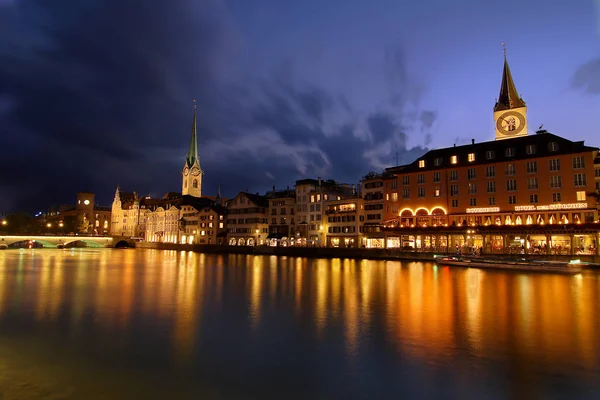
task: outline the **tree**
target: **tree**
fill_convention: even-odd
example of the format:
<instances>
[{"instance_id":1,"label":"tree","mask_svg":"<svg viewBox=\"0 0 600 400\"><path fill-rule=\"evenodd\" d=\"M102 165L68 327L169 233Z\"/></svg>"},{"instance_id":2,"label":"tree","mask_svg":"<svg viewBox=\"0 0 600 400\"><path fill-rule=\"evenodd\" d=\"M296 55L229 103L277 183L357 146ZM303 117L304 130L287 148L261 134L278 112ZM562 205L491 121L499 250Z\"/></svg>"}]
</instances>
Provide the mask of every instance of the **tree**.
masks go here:
<instances>
[{"instance_id":1,"label":"tree","mask_svg":"<svg viewBox=\"0 0 600 400\"><path fill-rule=\"evenodd\" d=\"M77 232L80 233L88 233L88 231L90 224L89 220L87 218L86 214L82 213L77 215Z\"/></svg>"}]
</instances>

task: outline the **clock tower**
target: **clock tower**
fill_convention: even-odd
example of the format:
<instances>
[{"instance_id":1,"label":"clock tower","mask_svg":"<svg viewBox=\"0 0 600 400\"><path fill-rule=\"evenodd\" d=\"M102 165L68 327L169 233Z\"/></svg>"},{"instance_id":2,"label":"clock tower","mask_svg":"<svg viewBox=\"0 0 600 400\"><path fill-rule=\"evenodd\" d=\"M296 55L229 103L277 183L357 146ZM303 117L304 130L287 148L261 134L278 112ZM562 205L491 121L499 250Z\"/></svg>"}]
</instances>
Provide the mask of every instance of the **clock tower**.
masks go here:
<instances>
[{"instance_id":1,"label":"clock tower","mask_svg":"<svg viewBox=\"0 0 600 400\"><path fill-rule=\"evenodd\" d=\"M196 117L196 102L194 99L194 110L192 132L189 150L187 155L182 173L182 195L188 195L196 197L201 197L202 193L202 178L203 172L200 166L197 148Z\"/></svg>"},{"instance_id":2,"label":"clock tower","mask_svg":"<svg viewBox=\"0 0 600 400\"><path fill-rule=\"evenodd\" d=\"M499 97L494 107L495 135L496 140L508 139L516 137L527 136L527 117L526 113L527 109L525 101L519 95L516 89L508 64L506 56L506 49L504 49L504 65L500 92Z\"/></svg>"}]
</instances>

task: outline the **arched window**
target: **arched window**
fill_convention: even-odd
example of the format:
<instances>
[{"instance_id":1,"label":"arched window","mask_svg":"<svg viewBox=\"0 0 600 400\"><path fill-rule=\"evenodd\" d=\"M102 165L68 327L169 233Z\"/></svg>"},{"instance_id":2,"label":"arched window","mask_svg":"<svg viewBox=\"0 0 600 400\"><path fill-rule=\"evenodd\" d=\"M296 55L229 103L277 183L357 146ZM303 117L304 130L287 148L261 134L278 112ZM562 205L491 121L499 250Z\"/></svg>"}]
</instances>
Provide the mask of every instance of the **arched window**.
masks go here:
<instances>
[{"instance_id":1,"label":"arched window","mask_svg":"<svg viewBox=\"0 0 600 400\"><path fill-rule=\"evenodd\" d=\"M193 188L198 188L198 181L199 180L195 179L193 181Z\"/></svg>"},{"instance_id":2,"label":"arched window","mask_svg":"<svg viewBox=\"0 0 600 400\"><path fill-rule=\"evenodd\" d=\"M187 188L187 180L185 180L184 183L184 188Z\"/></svg>"}]
</instances>

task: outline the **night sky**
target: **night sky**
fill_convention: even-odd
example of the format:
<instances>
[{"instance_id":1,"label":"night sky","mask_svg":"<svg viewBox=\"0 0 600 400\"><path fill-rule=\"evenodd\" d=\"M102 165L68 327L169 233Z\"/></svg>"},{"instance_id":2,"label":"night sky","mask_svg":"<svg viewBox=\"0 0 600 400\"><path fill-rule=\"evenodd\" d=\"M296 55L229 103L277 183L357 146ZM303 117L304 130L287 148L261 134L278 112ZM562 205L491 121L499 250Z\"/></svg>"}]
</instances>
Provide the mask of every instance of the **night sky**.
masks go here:
<instances>
[{"instance_id":1,"label":"night sky","mask_svg":"<svg viewBox=\"0 0 600 400\"><path fill-rule=\"evenodd\" d=\"M502 68L502 42L506 42L508 58L516 85L528 105L529 127L533 131L541 124L552 133L599 147L600 83L600 0L529 0L525 1L437 0L410 1L386 0L146 0L0 0L0 211L35 210L74 201L76 191L93 191L102 205L110 205L117 183L124 190L155 196L181 189L181 171L190 136L194 98L198 101L199 158L205 171L203 193L214 196L220 182L224 196L232 196L241 190L259 192L293 185L296 179L317 176L354 184L371 169L377 171L397 163L409 163L428 149L494 139L493 106L499 91Z\"/></svg>"}]
</instances>

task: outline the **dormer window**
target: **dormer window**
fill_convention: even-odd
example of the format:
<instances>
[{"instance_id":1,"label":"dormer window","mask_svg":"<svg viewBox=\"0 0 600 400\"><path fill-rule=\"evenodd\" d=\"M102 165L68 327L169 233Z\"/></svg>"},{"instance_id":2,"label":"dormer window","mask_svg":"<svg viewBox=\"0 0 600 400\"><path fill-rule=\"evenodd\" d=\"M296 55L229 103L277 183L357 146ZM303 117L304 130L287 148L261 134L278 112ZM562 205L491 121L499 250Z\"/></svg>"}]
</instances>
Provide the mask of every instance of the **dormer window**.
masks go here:
<instances>
[{"instance_id":1,"label":"dormer window","mask_svg":"<svg viewBox=\"0 0 600 400\"><path fill-rule=\"evenodd\" d=\"M419 166L419 168L424 168L425 166L425 160L419 160L418 164Z\"/></svg>"},{"instance_id":2,"label":"dormer window","mask_svg":"<svg viewBox=\"0 0 600 400\"><path fill-rule=\"evenodd\" d=\"M443 158L439 157L434 159L434 165L436 166L440 166L442 164L443 160Z\"/></svg>"},{"instance_id":3,"label":"dormer window","mask_svg":"<svg viewBox=\"0 0 600 400\"><path fill-rule=\"evenodd\" d=\"M495 158L495 151L491 150L487 150L489 151L486 151L486 159L490 160Z\"/></svg>"},{"instance_id":4,"label":"dormer window","mask_svg":"<svg viewBox=\"0 0 600 400\"><path fill-rule=\"evenodd\" d=\"M526 152L528 155L532 155L535 154L536 150L536 146L534 145L527 145L526 148Z\"/></svg>"},{"instance_id":5,"label":"dormer window","mask_svg":"<svg viewBox=\"0 0 600 400\"><path fill-rule=\"evenodd\" d=\"M455 155L454 155L450 157L450 160L451 164L457 164L458 160L458 157Z\"/></svg>"},{"instance_id":6,"label":"dormer window","mask_svg":"<svg viewBox=\"0 0 600 400\"><path fill-rule=\"evenodd\" d=\"M470 162L474 162L475 160L475 153L469 153L468 156L468 161Z\"/></svg>"},{"instance_id":7,"label":"dormer window","mask_svg":"<svg viewBox=\"0 0 600 400\"><path fill-rule=\"evenodd\" d=\"M510 147L505 150L505 153L506 157L514 157L515 155L515 148Z\"/></svg>"},{"instance_id":8,"label":"dormer window","mask_svg":"<svg viewBox=\"0 0 600 400\"><path fill-rule=\"evenodd\" d=\"M557 142L550 142L548 145L548 147L549 151L554 152L558 151L559 147Z\"/></svg>"}]
</instances>

